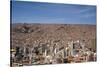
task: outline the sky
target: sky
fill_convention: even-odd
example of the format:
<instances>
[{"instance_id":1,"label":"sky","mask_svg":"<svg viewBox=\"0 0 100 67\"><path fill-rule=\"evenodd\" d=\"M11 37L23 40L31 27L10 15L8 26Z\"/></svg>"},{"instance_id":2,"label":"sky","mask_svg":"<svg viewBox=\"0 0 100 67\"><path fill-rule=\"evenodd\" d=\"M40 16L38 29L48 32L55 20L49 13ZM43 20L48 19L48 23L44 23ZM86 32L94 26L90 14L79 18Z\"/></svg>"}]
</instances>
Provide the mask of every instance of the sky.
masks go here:
<instances>
[{"instance_id":1,"label":"sky","mask_svg":"<svg viewBox=\"0 0 100 67\"><path fill-rule=\"evenodd\" d=\"M96 6L90 5L80 5L70 4L66 4L50 3L37 2L33 2L17 1L12 1L11 6L12 10L11 8L12 12L11 10L11 17L12 23L39 23L43 24L41 23L49 24L47 23L52 24L91 24L95 25L96 23Z\"/></svg>"}]
</instances>

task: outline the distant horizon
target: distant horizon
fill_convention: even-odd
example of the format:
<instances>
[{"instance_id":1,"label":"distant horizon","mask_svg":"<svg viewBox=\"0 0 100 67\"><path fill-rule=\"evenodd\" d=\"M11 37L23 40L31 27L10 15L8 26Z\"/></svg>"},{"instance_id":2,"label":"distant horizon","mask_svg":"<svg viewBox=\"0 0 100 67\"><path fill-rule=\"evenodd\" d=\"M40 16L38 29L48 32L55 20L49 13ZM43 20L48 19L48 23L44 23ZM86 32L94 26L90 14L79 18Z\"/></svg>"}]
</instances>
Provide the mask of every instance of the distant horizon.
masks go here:
<instances>
[{"instance_id":1,"label":"distant horizon","mask_svg":"<svg viewBox=\"0 0 100 67\"><path fill-rule=\"evenodd\" d=\"M40 24L85 24L92 25L96 25L96 6L90 5L83 5L67 4L51 3L37 2L33 2L17 1L11 1L11 8L12 6L11 11L12 9L11 23L33 23L37 24L35 23Z\"/></svg>"},{"instance_id":2,"label":"distant horizon","mask_svg":"<svg viewBox=\"0 0 100 67\"><path fill-rule=\"evenodd\" d=\"M73 24L69 23L64 24L66 23L37 23L33 22L35 23L31 23L27 22L29 23L25 22L15 22L10 24L47 24L54 25L52 24L56 25L55 24L61 25L59 24L64 25L68 25L66 24L71 25L97 25L95 24L82 24L74 23L76 24L71 23Z\"/></svg>"}]
</instances>

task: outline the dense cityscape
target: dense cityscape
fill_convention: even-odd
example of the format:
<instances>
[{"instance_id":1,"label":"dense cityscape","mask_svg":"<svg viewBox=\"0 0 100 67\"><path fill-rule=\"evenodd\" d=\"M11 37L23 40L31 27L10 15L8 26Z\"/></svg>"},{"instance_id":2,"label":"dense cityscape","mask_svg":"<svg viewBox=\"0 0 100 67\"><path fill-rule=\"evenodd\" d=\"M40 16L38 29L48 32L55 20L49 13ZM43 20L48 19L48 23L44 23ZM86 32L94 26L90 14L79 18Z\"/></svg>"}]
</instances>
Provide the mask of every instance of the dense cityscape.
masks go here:
<instances>
[{"instance_id":1,"label":"dense cityscape","mask_svg":"<svg viewBox=\"0 0 100 67\"><path fill-rule=\"evenodd\" d=\"M90 37L88 35L89 39L88 41L86 41L84 40L88 40L83 37L83 36L79 38L84 38L83 40L76 37L74 33L75 38L69 38L71 37L67 33L63 33L67 31L60 32L63 30L71 31L72 30L76 31L76 34L78 34L79 34L77 26L82 27L81 25L46 25L36 24L38 25L32 24L34 25L26 24L15 24L15 27L13 24L12 34L11 38L12 36L11 44L12 42L11 53L11 64L13 67L17 65L17 66L32 65L39 65L50 64L54 64L71 63L76 63L87 62L91 62L96 61L96 46L95 33L92 34L95 34ZM90 27L91 30L92 28L92 26L89 26L88 25L84 27L84 25L82 26L85 28L87 27L89 29L88 27ZM59 31L59 35L56 31L55 30ZM89 41L92 36L92 41ZM92 32L94 31L90 31L88 32ZM95 31L95 29L93 26L94 30ZM87 47L88 42L89 44ZM73 29L71 28L74 27ZM67 29L70 28L72 29ZM53 33L50 33L51 32Z\"/></svg>"}]
</instances>

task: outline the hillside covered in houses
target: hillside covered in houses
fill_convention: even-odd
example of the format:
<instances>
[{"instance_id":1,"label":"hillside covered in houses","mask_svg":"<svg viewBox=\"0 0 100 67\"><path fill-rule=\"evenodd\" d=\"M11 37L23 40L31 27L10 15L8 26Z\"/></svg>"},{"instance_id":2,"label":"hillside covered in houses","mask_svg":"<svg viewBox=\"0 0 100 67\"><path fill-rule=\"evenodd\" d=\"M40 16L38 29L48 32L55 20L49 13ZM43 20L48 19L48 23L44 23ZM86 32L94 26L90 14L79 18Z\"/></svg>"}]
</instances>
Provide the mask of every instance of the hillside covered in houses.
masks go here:
<instances>
[{"instance_id":1,"label":"hillside covered in houses","mask_svg":"<svg viewBox=\"0 0 100 67\"><path fill-rule=\"evenodd\" d=\"M74 63L81 62L96 61L96 25L74 24L36 24L28 23L30 24L22 23L15 23L10 26L12 26L11 31L11 52L12 58L11 62L14 63L21 63L22 65L41 64L48 64L65 63Z\"/></svg>"}]
</instances>

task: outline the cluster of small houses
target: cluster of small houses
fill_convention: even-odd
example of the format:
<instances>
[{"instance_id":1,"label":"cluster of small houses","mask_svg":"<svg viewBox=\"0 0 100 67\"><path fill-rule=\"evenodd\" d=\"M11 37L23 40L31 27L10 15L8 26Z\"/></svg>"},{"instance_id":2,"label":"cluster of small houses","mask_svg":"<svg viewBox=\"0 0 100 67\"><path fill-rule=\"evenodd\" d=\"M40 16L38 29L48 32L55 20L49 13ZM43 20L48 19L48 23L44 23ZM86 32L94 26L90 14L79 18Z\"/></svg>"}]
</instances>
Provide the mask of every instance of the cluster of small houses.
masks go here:
<instances>
[{"instance_id":1,"label":"cluster of small houses","mask_svg":"<svg viewBox=\"0 0 100 67\"><path fill-rule=\"evenodd\" d=\"M11 48L11 64L14 65L12 64L17 64L17 63L21 65L36 65L40 64L38 65L45 64L54 64L69 63L74 63L85 62L96 61L96 56L97 58L96 54L97 56L96 52L92 51L90 51L92 50L85 47L85 43L80 42L82 41L76 40L78 41L71 41L69 42L65 45L58 45L57 41L54 41L56 42L52 44L54 45L50 45L49 43L42 43L38 45L32 46L27 45L25 46L16 46L15 48Z\"/></svg>"}]
</instances>

